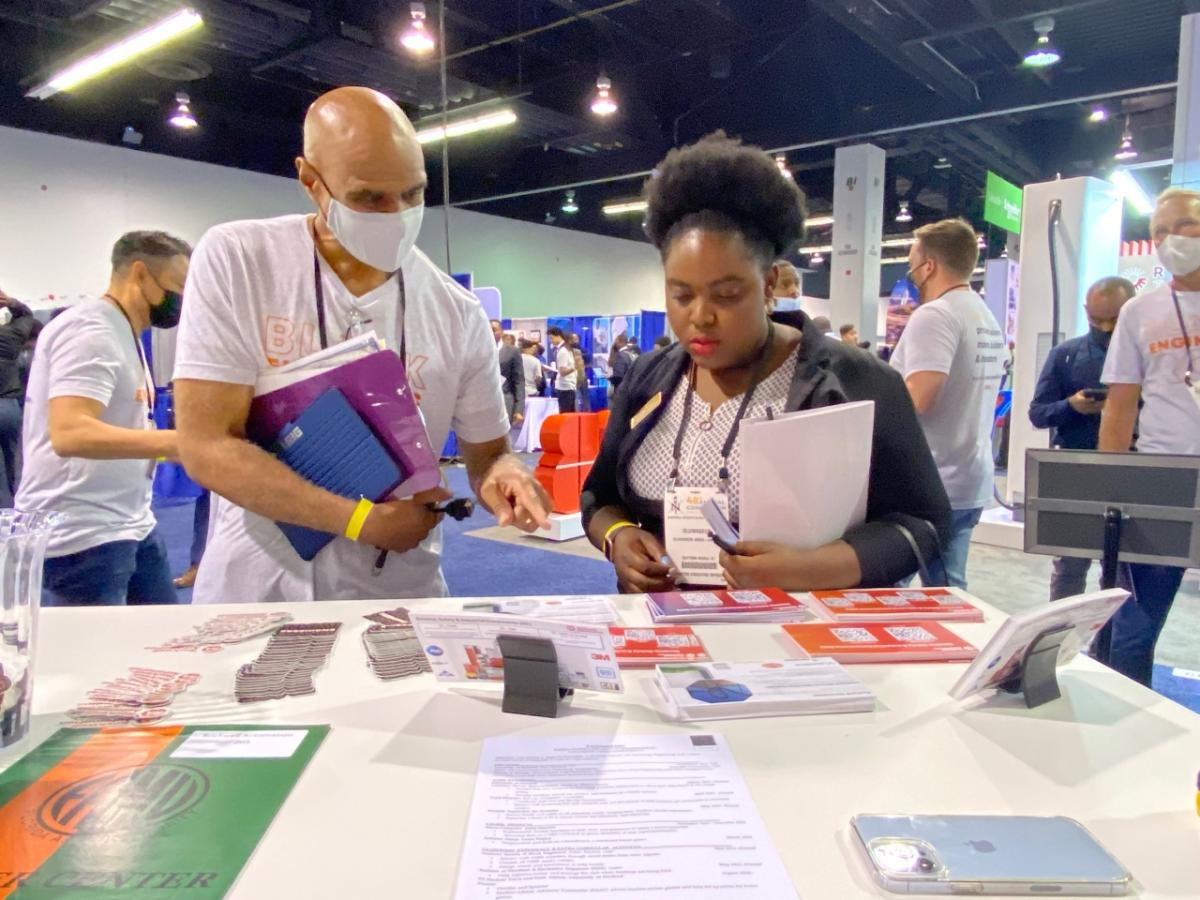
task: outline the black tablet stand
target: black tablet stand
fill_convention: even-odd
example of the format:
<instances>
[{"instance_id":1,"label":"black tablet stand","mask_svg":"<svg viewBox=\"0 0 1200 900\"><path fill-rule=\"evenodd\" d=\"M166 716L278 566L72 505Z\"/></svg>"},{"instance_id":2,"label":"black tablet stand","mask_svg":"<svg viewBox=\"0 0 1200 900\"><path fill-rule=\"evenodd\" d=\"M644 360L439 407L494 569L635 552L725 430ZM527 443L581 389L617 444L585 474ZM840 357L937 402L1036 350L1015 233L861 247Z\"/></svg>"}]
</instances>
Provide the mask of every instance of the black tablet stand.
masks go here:
<instances>
[{"instance_id":1,"label":"black tablet stand","mask_svg":"<svg viewBox=\"0 0 1200 900\"><path fill-rule=\"evenodd\" d=\"M1021 664L1020 671L1007 681L1000 685L1000 689L1006 692L1023 694L1026 706L1032 709L1059 698L1061 693L1057 680L1057 665L1061 646L1066 637L1075 629L1070 624L1044 631L1029 645Z\"/></svg>"},{"instance_id":2,"label":"black tablet stand","mask_svg":"<svg viewBox=\"0 0 1200 900\"><path fill-rule=\"evenodd\" d=\"M546 717L558 717L561 701L573 695L573 689L560 687L556 651L552 641L546 638L502 635L496 640L503 660L504 678L503 712Z\"/></svg>"}]
</instances>

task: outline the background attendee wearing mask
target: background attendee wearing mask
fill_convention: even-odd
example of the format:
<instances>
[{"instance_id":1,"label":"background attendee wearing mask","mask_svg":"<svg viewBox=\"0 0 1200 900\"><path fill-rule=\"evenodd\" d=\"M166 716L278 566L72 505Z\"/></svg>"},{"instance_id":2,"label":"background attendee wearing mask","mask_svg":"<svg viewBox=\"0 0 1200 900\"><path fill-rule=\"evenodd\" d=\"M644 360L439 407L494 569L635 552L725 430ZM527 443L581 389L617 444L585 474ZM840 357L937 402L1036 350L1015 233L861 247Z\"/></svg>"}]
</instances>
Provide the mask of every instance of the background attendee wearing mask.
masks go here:
<instances>
[{"instance_id":1,"label":"background attendee wearing mask","mask_svg":"<svg viewBox=\"0 0 1200 900\"><path fill-rule=\"evenodd\" d=\"M1006 357L1001 329L980 296L970 288L969 279L979 256L974 227L962 219L947 219L918 229L909 257L909 277L919 292L921 305L913 313L891 357L889 364L903 374L953 509L949 540L943 543L941 561L930 566L933 583L966 588L966 567L971 535L994 491L994 467L991 438L996 398Z\"/></svg>"},{"instance_id":2,"label":"background attendee wearing mask","mask_svg":"<svg viewBox=\"0 0 1200 900\"><path fill-rule=\"evenodd\" d=\"M778 266L779 276L772 292L770 311L795 311L800 309L800 276L794 265L787 260L781 259L774 264Z\"/></svg>"},{"instance_id":3,"label":"background attendee wearing mask","mask_svg":"<svg viewBox=\"0 0 1200 900\"><path fill-rule=\"evenodd\" d=\"M19 479L22 435L22 412L25 390L21 370L22 354L41 331L42 325L33 315L29 307L0 290L0 508L12 508Z\"/></svg>"},{"instance_id":4,"label":"background attendee wearing mask","mask_svg":"<svg viewBox=\"0 0 1200 900\"><path fill-rule=\"evenodd\" d=\"M578 382L574 355L561 328L554 326L547 330L551 347L550 353L557 376L555 383L555 394L558 400L560 413L571 413L576 411L576 390Z\"/></svg>"},{"instance_id":5,"label":"background attendee wearing mask","mask_svg":"<svg viewBox=\"0 0 1200 900\"><path fill-rule=\"evenodd\" d=\"M1052 447L1076 450L1095 450L1098 446L1101 416L1105 402L1096 392L1102 388L1101 375L1109 345L1120 309L1135 293L1134 285L1122 278L1108 276L1090 287L1084 304L1090 331L1085 335L1064 341L1053 348L1047 358L1037 384L1029 409L1030 420L1036 428L1051 428L1050 442ZM1084 593L1091 559L1076 557L1063 557L1054 559L1049 598L1055 600Z\"/></svg>"},{"instance_id":6,"label":"background attendee wearing mask","mask_svg":"<svg viewBox=\"0 0 1200 900\"><path fill-rule=\"evenodd\" d=\"M229 223L212 228L197 245L177 353L175 380L181 455L190 475L219 497L214 528L197 579L193 602L216 602L428 597L447 593L440 569L440 516L430 504L450 497L443 489L371 505L363 520L359 502L321 489L245 438L251 400L260 375L369 329L401 354L433 447L441 449L452 426L475 493L503 524L531 530L547 522L548 501L526 468L510 453L495 345L480 303L414 247L423 215L426 181L423 153L412 126L398 106L381 92L345 86L318 97L305 116L303 155L295 160L300 183L316 209L315 214ZM299 558L275 522L294 523L339 536L309 563ZM380 549L393 551L380 570L374 565Z\"/></svg>"},{"instance_id":7,"label":"background attendee wearing mask","mask_svg":"<svg viewBox=\"0 0 1200 900\"><path fill-rule=\"evenodd\" d=\"M919 568L914 546L931 559L950 513L944 492L902 380L884 364L837 341L826 340L803 312L766 313L779 272L772 261L790 250L803 234L803 198L794 182L783 178L770 155L719 134L668 154L644 188L648 204L646 230L664 263L667 319L681 343L656 351L634 368L616 395L599 455L585 485L581 503L587 535L612 560L619 585L623 591L669 591L675 583L663 543L665 501L670 487L719 488L721 468L728 472L729 517L736 525L741 479L753 476L742 470L737 432L741 419L860 400L876 402L873 455L866 522L825 546L805 551L770 543L739 543L736 555L721 553L718 564L727 584L740 588L777 587L791 590L891 585ZM826 453L830 449L813 447L797 456L801 466L807 453Z\"/></svg>"},{"instance_id":8,"label":"background attendee wearing mask","mask_svg":"<svg viewBox=\"0 0 1200 900\"><path fill-rule=\"evenodd\" d=\"M525 403L524 366L521 355L515 346L506 341L501 321L492 319L489 324L496 343L501 379L502 392L506 409L510 422L514 426L519 426L524 420Z\"/></svg>"},{"instance_id":9,"label":"background attendee wearing mask","mask_svg":"<svg viewBox=\"0 0 1200 900\"><path fill-rule=\"evenodd\" d=\"M178 602L150 503L155 459L177 459L176 431L155 429L152 417L155 393L140 337L147 327L172 328L178 323L190 248L185 242L161 232L138 231L124 234L113 247L111 280L102 299L80 302L53 320L41 333L29 383L24 431L24 472L16 499L17 509L63 512L65 522L50 535L44 569L44 602L48 605L84 605L161 604Z\"/></svg>"},{"instance_id":10,"label":"background attendee wearing mask","mask_svg":"<svg viewBox=\"0 0 1200 900\"><path fill-rule=\"evenodd\" d=\"M1137 450L1143 454L1200 454L1200 200L1200 192L1172 188L1159 197L1150 224L1160 261L1173 276L1171 283L1147 291L1128 302L1120 312L1101 378L1110 388L1101 419L1099 449L1105 452L1129 450L1137 422ZM1145 564L1122 564L1121 584L1134 594L1111 620L1111 643L1105 663L1145 685L1151 684L1155 646L1183 578L1184 568Z\"/></svg>"}]
</instances>

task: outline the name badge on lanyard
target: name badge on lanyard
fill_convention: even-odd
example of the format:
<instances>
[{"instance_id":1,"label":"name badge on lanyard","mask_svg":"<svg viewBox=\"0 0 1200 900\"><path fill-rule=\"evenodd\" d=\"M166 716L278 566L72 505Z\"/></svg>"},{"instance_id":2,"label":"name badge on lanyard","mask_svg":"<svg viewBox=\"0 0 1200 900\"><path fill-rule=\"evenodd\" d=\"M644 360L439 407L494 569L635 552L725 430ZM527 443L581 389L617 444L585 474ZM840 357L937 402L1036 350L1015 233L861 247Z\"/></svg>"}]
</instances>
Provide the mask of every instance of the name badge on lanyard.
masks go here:
<instances>
[{"instance_id":1,"label":"name badge on lanyard","mask_svg":"<svg viewBox=\"0 0 1200 900\"><path fill-rule=\"evenodd\" d=\"M1187 358L1187 367L1184 380L1190 397L1200 410L1200 377L1194 377L1193 372L1194 365L1191 344L1191 338L1186 327L1177 293L1172 287L1172 297L1179 324L1184 342L1184 346Z\"/></svg>"},{"instance_id":2,"label":"name badge on lanyard","mask_svg":"<svg viewBox=\"0 0 1200 900\"><path fill-rule=\"evenodd\" d=\"M730 483L729 460L737 438L741 421L747 413L756 390L763 377L772 344L774 325L768 320L767 338L760 350L752 373L750 382L720 451L722 461L718 474L718 485L711 487L679 486L684 437L691 420L696 373L694 364L688 378L681 423L674 442L672 471L664 494L664 534L668 553L685 583L697 585L724 585L725 579L719 561L721 550L709 537L710 527L702 511L703 505L711 499L728 520L730 509L727 489Z\"/></svg>"},{"instance_id":3,"label":"name badge on lanyard","mask_svg":"<svg viewBox=\"0 0 1200 900\"><path fill-rule=\"evenodd\" d=\"M728 495L722 489L714 487L683 487L671 485L666 488L664 499L664 530L667 552L685 582L691 585L725 585L725 578L719 562L720 549L709 537L710 527L700 508L709 500L713 500L725 516L729 515Z\"/></svg>"}]
</instances>

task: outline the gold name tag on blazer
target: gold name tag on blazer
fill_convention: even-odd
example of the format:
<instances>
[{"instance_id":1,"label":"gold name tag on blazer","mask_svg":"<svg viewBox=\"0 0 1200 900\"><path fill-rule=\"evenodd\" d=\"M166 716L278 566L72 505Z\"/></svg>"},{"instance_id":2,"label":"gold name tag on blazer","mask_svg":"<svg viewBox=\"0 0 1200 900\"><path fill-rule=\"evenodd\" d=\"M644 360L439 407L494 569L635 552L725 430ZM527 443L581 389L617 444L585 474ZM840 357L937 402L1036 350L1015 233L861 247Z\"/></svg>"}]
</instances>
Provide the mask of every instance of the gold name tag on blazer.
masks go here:
<instances>
[{"instance_id":1,"label":"gold name tag on blazer","mask_svg":"<svg viewBox=\"0 0 1200 900\"><path fill-rule=\"evenodd\" d=\"M639 411L634 415L630 421L630 430L634 430L650 415L662 404L662 394L660 391L647 401Z\"/></svg>"}]
</instances>

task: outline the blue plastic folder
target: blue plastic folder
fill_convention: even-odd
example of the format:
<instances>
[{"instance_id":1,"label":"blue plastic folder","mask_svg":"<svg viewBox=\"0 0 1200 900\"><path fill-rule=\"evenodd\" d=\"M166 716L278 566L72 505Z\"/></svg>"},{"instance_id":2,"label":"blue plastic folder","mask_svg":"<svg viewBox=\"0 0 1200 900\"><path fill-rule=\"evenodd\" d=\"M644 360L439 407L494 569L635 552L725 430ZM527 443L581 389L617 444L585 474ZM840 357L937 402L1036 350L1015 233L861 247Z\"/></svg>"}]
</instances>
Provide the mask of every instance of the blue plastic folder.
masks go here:
<instances>
[{"instance_id":1,"label":"blue plastic folder","mask_svg":"<svg viewBox=\"0 0 1200 900\"><path fill-rule=\"evenodd\" d=\"M293 421L283 427L276 439L275 455L303 478L329 491L351 499L364 497L376 501L384 499L404 480L404 473L338 388L330 388L316 399ZM294 524L276 523L302 559L310 562L336 535Z\"/></svg>"}]
</instances>

